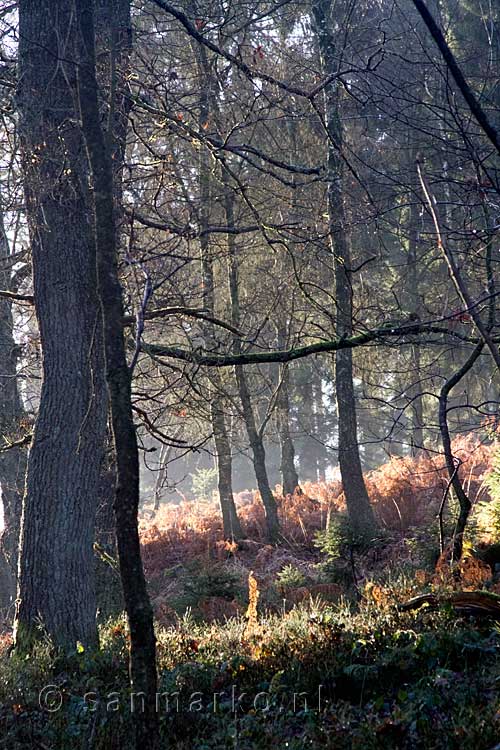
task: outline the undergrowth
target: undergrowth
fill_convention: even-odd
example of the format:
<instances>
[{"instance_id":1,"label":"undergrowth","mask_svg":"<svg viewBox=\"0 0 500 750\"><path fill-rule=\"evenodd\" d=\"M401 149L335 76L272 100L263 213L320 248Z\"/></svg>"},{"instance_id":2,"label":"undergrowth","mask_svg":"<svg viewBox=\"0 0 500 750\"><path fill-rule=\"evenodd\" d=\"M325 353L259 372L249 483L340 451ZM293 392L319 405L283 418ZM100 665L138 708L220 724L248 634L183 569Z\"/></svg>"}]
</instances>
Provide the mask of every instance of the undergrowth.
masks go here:
<instances>
[{"instance_id":1,"label":"undergrowth","mask_svg":"<svg viewBox=\"0 0 500 750\"><path fill-rule=\"evenodd\" d=\"M490 493L497 488L485 480L491 468L494 449L467 435L454 440L454 452L461 459L460 476L475 508L462 562L450 569L447 549L440 551L435 519L447 482L442 457L436 454L393 460L365 477L380 529L376 539L361 543L349 533L340 483L303 483L303 493L284 497L276 491L282 530L281 542L276 548L266 544L263 508L257 493L238 506L246 538L237 543L223 539L219 508L209 501L162 507L155 517L142 523L143 556L157 623L159 689L158 704L163 747L190 750L265 750L273 746L284 749L387 750L492 750L500 739L498 624L491 619L477 620L457 617L450 609L401 613L397 605L418 594L480 589L499 590L494 578L498 537ZM29 660L10 652L9 635L0 640L0 748L56 750L125 750L132 747L133 714L141 708L141 700L129 693L127 659L129 639L125 620L119 616L101 627L100 650L92 654L79 647L72 654L55 654L47 642ZM456 507L449 501L444 519L446 529L452 530ZM484 544L490 557L478 557Z\"/></svg>"},{"instance_id":2,"label":"undergrowth","mask_svg":"<svg viewBox=\"0 0 500 750\"><path fill-rule=\"evenodd\" d=\"M481 625L455 617L451 612L402 614L394 604L413 590L415 583L401 581L386 585L385 600L370 587L358 605L344 601L332 606L313 600L286 613L261 615L251 623L244 615L221 623L199 623L188 614L169 627L158 627L159 713L164 747L209 750L232 748L263 750L272 746L302 750L306 748L405 748L491 750L500 735L500 716L498 712L499 630L491 621ZM1 677L0 746L11 748L125 750L131 746L133 711L141 705L128 694L126 653L128 636L124 620L109 622L101 631L101 651L90 654L78 648L72 655L54 657L48 644L27 662L5 653L0 657ZM48 705L40 705L40 690L52 685Z\"/></svg>"}]
</instances>

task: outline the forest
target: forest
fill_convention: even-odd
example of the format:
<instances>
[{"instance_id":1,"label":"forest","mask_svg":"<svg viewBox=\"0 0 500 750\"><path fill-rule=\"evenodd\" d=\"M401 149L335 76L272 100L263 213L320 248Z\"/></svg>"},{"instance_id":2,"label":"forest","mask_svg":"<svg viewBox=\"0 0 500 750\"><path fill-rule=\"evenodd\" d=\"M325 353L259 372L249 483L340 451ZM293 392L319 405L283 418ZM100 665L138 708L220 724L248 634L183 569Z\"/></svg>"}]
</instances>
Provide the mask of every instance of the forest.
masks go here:
<instances>
[{"instance_id":1,"label":"forest","mask_svg":"<svg viewBox=\"0 0 500 750\"><path fill-rule=\"evenodd\" d=\"M0 748L44 750L248 750L328 748L335 750L500 750L500 0L0 0Z\"/></svg>"}]
</instances>

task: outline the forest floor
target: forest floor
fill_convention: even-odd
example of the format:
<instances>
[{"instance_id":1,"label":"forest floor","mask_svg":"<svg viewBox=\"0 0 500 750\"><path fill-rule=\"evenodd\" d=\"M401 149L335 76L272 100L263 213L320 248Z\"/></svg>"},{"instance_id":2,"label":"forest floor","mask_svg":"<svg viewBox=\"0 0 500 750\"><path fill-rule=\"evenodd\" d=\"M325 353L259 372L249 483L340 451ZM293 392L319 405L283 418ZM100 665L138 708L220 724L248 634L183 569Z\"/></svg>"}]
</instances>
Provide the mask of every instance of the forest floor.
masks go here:
<instances>
[{"instance_id":1,"label":"forest floor","mask_svg":"<svg viewBox=\"0 0 500 750\"><path fill-rule=\"evenodd\" d=\"M453 591L500 591L491 567L481 559L482 550L494 541L492 507L483 482L491 459L491 449L471 439L463 441L463 479L474 502L475 512L462 565L451 572L446 553L440 556L435 513L443 495L443 471L428 457L394 460L366 478L381 530L374 542L363 549L343 538L344 507L337 484L305 484L304 494L278 499L283 532L280 546L266 545L261 505L256 495L239 508L247 538L238 544L224 542L217 509L211 503L163 507L154 518L142 522L143 555L157 622L159 685L158 708L164 747L194 750L249 750L322 748L359 749L494 750L500 741L500 629L496 612L480 617L457 612L450 604L402 612L401 604L426 591L446 600ZM9 653L9 635L0 643L0 747L90 750L121 750L130 746L134 705L127 678L128 635L125 620L120 615L101 624L101 650L90 653L79 646L74 653L55 656L48 642L29 661Z\"/></svg>"}]
</instances>

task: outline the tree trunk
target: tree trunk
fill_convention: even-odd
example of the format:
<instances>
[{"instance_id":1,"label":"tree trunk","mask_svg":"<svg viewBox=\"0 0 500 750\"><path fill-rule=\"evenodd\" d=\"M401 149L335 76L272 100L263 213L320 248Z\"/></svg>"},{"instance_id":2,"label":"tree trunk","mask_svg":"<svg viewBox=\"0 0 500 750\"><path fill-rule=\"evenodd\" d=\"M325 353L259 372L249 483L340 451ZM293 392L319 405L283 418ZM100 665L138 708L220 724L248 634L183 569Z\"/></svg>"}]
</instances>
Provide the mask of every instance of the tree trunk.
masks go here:
<instances>
[{"instance_id":1,"label":"tree trunk","mask_svg":"<svg viewBox=\"0 0 500 750\"><path fill-rule=\"evenodd\" d=\"M138 514L140 494L139 459L136 433L133 418L131 392L131 372L127 363L123 327L123 304L117 264L118 249L114 202L113 172L111 155L101 126L97 90L94 26L92 7L84 0L75 0L82 40L82 55L79 70L79 101L84 134L91 170L94 203L98 290L102 311L107 384L109 391L117 469L117 482L115 504L116 527L121 577L130 631L130 671L131 691L140 703L136 716L136 747L156 749L159 745L158 718L156 710L157 676L156 667L156 646L152 610L147 591L141 557L138 527ZM117 41L126 45L130 29L122 29Z\"/></svg>"},{"instance_id":2,"label":"tree trunk","mask_svg":"<svg viewBox=\"0 0 500 750\"><path fill-rule=\"evenodd\" d=\"M19 7L19 95L21 143L27 211L31 239L35 304L43 355L43 376L40 405L29 456L21 525L20 572L15 629L16 646L27 649L40 625L59 646L72 647L79 641L88 647L97 644L93 541L95 516L106 425L106 395L103 362L101 313L97 294L94 235L88 217L88 170L82 138L75 111L76 79L77 31L72 0L43 1L21 0Z\"/></svg>"},{"instance_id":3,"label":"tree trunk","mask_svg":"<svg viewBox=\"0 0 500 750\"><path fill-rule=\"evenodd\" d=\"M289 370L287 365L285 364L279 368L279 374L278 393L276 401L276 418L281 450L281 470L283 493L284 495L293 494L299 486L299 479L295 464L295 449L290 430ZM286 330L280 325L277 332L277 347L279 351L286 346Z\"/></svg>"},{"instance_id":4,"label":"tree trunk","mask_svg":"<svg viewBox=\"0 0 500 750\"><path fill-rule=\"evenodd\" d=\"M352 280L350 242L347 232L343 190L342 184L343 168L341 153L343 141L343 131L339 114L339 95L338 84L334 76L336 72L335 43L331 30L334 26L334 20L331 16L332 5L326 0L318 0L313 6L323 71L326 77L332 76L332 80L325 88L326 127L328 136L328 157L327 164L329 235L334 262L336 313L336 336L348 338L352 333ZM338 415L338 445L340 469L348 513L353 529L361 533L371 533L375 527L375 521L363 477L358 445L355 397L353 381L352 349L343 349L336 352L335 380Z\"/></svg>"},{"instance_id":5,"label":"tree trunk","mask_svg":"<svg viewBox=\"0 0 500 750\"><path fill-rule=\"evenodd\" d=\"M448 410L448 397L451 391L471 369L481 354L485 343L481 341L470 354L462 367L451 376L442 387L439 396L439 423L446 465L450 482L458 501L460 510L455 529L453 545L453 561L459 561L462 555L463 537L472 506L459 478L458 465L452 452L451 439L448 424L447 414Z\"/></svg>"},{"instance_id":6,"label":"tree trunk","mask_svg":"<svg viewBox=\"0 0 500 750\"><path fill-rule=\"evenodd\" d=\"M275 543L279 536L279 522L276 502L269 483L266 465L265 450L261 433L257 428L246 376L242 366L236 366L235 372L240 400L242 405L243 416L252 454L252 459L258 488L264 507L266 517L267 535L270 542Z\"/></svg>"},{"instance_id":7,"label":"tree trunk","mask_svg":"<svg viewBox=\"0 0 500 750\"><path fill-rule=\"evenodd\" d=\"M408 394L412 400L412 409L413 419L411 429L411 452L413 456L417 455L418 451L424 448L424 409L421 376L421 346L417 340L411 347L412 369L411 375L413 382ZM409 314L415 319L419 318L420 310L418 249L419 243L418 220L418 209L412 193L409 197L410 205L409 213L408 250L407 264L408 272L407 280L409 295ZM415 167L415 153L411 150L409 155L410 167L416 178Z\"/></svg>"},{"instance_id":8,"label":"tree trunk","mask_svg":"<svg viewBox=\"0 0 500 750\"><path fill-rule=\"evenodd\" d=\"M0 432L3 444L0 448L0 481L3 511L4 528L1 539L0 567L2 571L0 597L0 608L7 621L11 621L14 615L13 606L16 595L16 588L19 533L26 466L26 449L22 447L7 447L7 443L14 443L20 440L23 434L20 423L25 414L18 387L17 371L18 349L14 339L13 326L12 303L6 298L0 298ZM9 263L9 245L3 223L3 215L0 208L0 288L12 291L12 269Z\"/></svg>"},{"instance_id":9,"label":"tree trunk","mask_svg":"<svg viewBox=\"0 0 500 750\"><path fill-rule=\"evenodd\" d=\"M218 490L223 521L224 535L226 539L237 539L242 538L243 534L235 506L232 482L232 449L222 407L223 401L214 394L211 406L211 417L214 434L214 439L216 450L216 457L218 476Z\"/></svg>"},{"instance_id":10,"label":"tree trunk","mask_svg":"<svg viewBox=\"0 0 500 750\"><path fill-rule=\"evenodd\" d=\"M211 422L214 440L218 478L218 490L223 522L224 536L228 539L239 539L243 535L234 500L232 484L232 454L230 437L227 429L224 408L223 383L219 372L215 371L209 375L210 381L209 393ZM203 308L215 316L214 270L208 228L210 221L211 190L210 157L206 148L201 145L199 153L199 178L200 200L199 219L203 293ZM205 49L197 45L195 52L197 56L200 87L199 129L201 133L210 120L211 110L211 102L213 98L213 83ZM209 351L216 349L217 339L213 323L207 322L204 326L205 348Z\"/></svg>"},{"instance_id":11,"label":"tree trunk","mask_svg":"<svg viewBox=\"0 0 500 750\"><path fill-rule=\"evenodd\" d=\"M124 606L119 570L115 523L113 507L115 494L116 478L116 467L112 450L107 452L102 466L98 505L96 513L95 534L96 598L98 621L104 621L123 612Z\"/></svg>"},{"instance_id":12,"label":"tree trunk","mask_svg":"<svg viewBox=\"0 0 500 750\"><path fill-rule=\"evenodd\" d=\"M262 434L258 429L246 375L242 366L235 366L235 374L239 396L242 407L243 418L250 445L254 470L266 517L267 535L271 543L276 542L279 536L279 523L277 505L270 486L266 465L265 451ZM233 234L228 233L227 237L228 247L228 276L231 312L231 323L234 328L239 329L240 325L240 311L237 257L237 249ZM223 175L225 191L225 209L226 221L228 228L235 227L233 198L225 171ZM239 353L241 349L239 338L235 336L233 340L233 353Z\"/></svg>"}]
</instances>

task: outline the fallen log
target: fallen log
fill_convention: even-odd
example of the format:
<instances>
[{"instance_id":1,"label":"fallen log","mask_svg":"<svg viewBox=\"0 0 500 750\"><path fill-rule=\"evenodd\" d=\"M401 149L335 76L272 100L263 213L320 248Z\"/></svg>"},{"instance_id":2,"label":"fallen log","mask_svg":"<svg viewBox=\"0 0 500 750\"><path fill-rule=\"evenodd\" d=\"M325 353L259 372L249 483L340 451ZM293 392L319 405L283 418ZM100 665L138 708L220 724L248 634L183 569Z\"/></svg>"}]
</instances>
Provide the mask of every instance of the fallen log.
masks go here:
<instances>
[{"instance_id":1,"label":"fallen log","mask_svg":"<svg viewBox=\"0 0 500 750\"><path fill-rule=\"evenodd\" d=\"M471 615L478 617L495 617L500 619L500 596L490 592L484 591L463 591L440 595L434 594L423 594L415 597L403 603L398 606L399 611L413 611L419 609L424 606L431 610L436 610L443 606L451 606L457 613Z\"/></svg>"}]
</instances>

